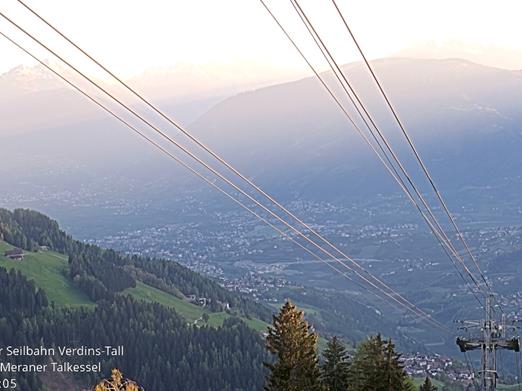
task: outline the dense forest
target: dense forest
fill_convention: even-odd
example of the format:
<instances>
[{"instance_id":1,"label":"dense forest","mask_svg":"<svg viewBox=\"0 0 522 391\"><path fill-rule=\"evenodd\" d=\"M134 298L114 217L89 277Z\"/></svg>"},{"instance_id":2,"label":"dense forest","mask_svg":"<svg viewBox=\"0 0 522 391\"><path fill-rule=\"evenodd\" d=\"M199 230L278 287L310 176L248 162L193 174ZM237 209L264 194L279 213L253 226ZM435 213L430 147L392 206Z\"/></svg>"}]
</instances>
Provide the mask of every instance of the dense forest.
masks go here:
<instances>
[{"instance_id":1,"label":"dense forest","mask_svg":"<svg viewBox=\"0 0 522 391\"><path fill-rule=\"evenodd\" d=\"M262 390L265 373L262 363L267 357L261 336L249 328L233 314L268 317L271 311L254 302L227 291L215 283L189 270L174 262L127 256L74 240L59 229L58 224L40 213L28 210L0 211L0 235L7 243L35 252L43 247L69 255L68 277L96 303L95 308L54 308L44 293L17 271L0 268L0 346L66 346L77 345L88 346L123 345L126 353L120 357L99 357L104 371L100 374L79 374L77 381L82 385L95 384L99 377L110 373L111 369L117 367L134 379L147 390L163 391L178 390ZM140 301L117 293L135 285L137 276L146 277L148 282L181 295L196 294L211 298L212 302L230 304L230 317L219 328L189 324L173 310L158 304ZM19 391L35 391L42 389L41 379L32 374L16 375ZM17 363L29 363L42 360L36 357L12 362ZM11 378L15 375L3 373L4 378Z\"/></svg>"},{"instance_id":2,"label":"dense forest","mask_svg":"<svg viewBox=\"0 0 522 391\"><path fill-rule=\"evenodd\" d=\"M86 310L54 309L48 307L45 294L35 289L34 285L18 273L0 268L0 306L2 313L0 320L0 346L64 346L79 345L96 347L123 345L126 353L121 357L107 358L103 356L95 359L103 361L103 373L109 373L112 368L119 368L128 373L147 389L154 390L257 390L262 388L264 373L261 363L266 357L260 336L254 333L240 320L232 317L226 320L221 328L190 326L172 310L160 305L138 301L126 296L115 296L113 301L100 301L94 311ZM35 391L41 389L41 382L32 375L18 376L19 390ZM98 374L81 376L81 384L95 384ZM17 363L32 363L28 360Z\"/></svg>"},{"instance_id":3,"label":"dense forest","mask_svg":"<svg viewBox=\"0 0 522 391\"><path fill-rule=\"evenodd\" d=\"M102 372L77 374L74 380L84 388L103 385L102 377L123 373L145 389L157 391L186 390L254 391L264 389L268 391L412 391L416 389L404 371L393 341L377 335L366 339L358 345L354 354L349 356L343 342L335 336L329 339L326 348L320 356L317 345L319 336L304 318L304 313L287 300L277 315L272 315L270 310L249 299L223 289L218 284L195 273L175 262L126 255L74 240L60 229L56 222L37 212L19 209L12 212L0 208L0 238L13 245L32 251L54 250L68 255L68 265L63 274L77 288L83 291L96 305L75 308L55 306L43 291L18 271L0 268L0 346L91 347L124 346L124 355L88 357L89 363L102 362ZM155 302L145 302L120 293L126 289L136 286L137 280L181 298L191 294L210 298L210 311L222 311L225 304L229 314L220 327L211 327L207 324L189 323L174 310ZM19 391L44 391L43 379L33 373L5 373L0 373L0 379L16 379ZM270 319L273 325L267 329L266 341L244 323L240 316ZM50 362L48 356L10 358L12 364L44 364ZM347 323L357 325L357 308L348 306L345 311L355 317L346 319ZM303 300L313 305L324 306L314 295L304 295ZM86 364L86 357L67 357L71 363ZM436 390L427 377L420 390Z\"/></svg>"},{"instance_id":4,"label":"dense forest","mask_svg":"<svg viewBox=\"0 0 522 391\"><path fill-rule=\"evenodd\" d=\"M239 314L270 321L271 313L270 309L242 295L227 291L215 282L196 273L176 262L121 254L110 249L105 249L75 240L60 229L57 222L38 212L25 209L16 209L12 211L0 208L0 238L13 245L29 251L36 251L43 247L68 255L70 266L70 277L78 287L85 291L90 298L95 301L103 299L110 300L114 294L134 285L136 278L161 290L174 291L179 295L194 295L211 299L209 309L216 311L222 310L225 304Z\"/></svg>"}]
</instances>

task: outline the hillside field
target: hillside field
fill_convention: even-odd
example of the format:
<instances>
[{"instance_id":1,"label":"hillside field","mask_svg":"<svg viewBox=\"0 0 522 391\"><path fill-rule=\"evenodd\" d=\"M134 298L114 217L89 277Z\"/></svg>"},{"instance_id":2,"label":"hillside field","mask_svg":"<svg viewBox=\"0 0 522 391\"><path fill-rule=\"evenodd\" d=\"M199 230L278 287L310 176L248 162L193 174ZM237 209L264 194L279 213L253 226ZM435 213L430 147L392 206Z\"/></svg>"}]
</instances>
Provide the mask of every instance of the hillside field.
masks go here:
<instances>
[{"instance_id":1,"label":"hillside field","mask_svg":"<svg viewBox=\"0 0 522 391\"><path fill-rule=\"evenodd\" d=\"M25 255L24 260L20 261L8 259L4 256L4 252L14 247L4 241L0 241L0 266L9 270L13 268L21 272L39 288L44 290L50 302L59 307L94 307L95 303L88 298L82 291L74 286L68 277L68 264L66 255L50 251L29 252L24 250ZM122 294L127 294L137 299L151 302L155 302L173 309L190 323L201 325L205 324L202 317L206 312L209 316L208 325L214 327L219 327L230 315L225 312L212 313L201 307L137 280L136 287L126 289ZM241 318L253 329L260 332L266 331L268 324L258 319Z\"/></svg>"}]
</instances>

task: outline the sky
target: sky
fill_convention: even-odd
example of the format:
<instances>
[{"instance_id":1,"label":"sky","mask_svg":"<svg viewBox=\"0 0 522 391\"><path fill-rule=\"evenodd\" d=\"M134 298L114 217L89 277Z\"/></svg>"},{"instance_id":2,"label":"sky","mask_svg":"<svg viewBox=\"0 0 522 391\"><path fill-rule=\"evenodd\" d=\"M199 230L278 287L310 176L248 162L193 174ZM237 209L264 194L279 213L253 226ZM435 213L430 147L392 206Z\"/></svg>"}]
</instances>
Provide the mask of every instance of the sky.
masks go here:
<instances>
[{"instance_id":1,"label":"sky","mask_svg":"<svg viewBox=\"0 0 522 391\"><path fill-rule=\"evenodd\" d=\"M258 0L195 0L187 1L91 0L87 1L53 0L24 0L30 6L124 78L138 75L146 70L175 66L211 67L217 65L231 73L240 68L250 67L267 76L275 72L309 73L305 65ZM449 46L453 48L451 55L458 55L460 49L473 58L479 51L484 63L518 69L522 67L522 24L518 22L522 11L522 2L515 0L488 1L480 0L394 0L337 0L367 55L374 59L401 53L414 53ZM301 4L334 50L340 63L358 60L356 51L339 20L330 0L299 0ZM83 65L87 62L65 45L63 41L34 17L15 0L0 0L0 10L60 52ZM317 65L322 69L326 69L288 0L266 0L270 7ZM34 62L0 36L0 74L20 64L30 65ZM50 57L11 25L0 17L0 31L18 40L43 58Z\"/></svg>"}]
</instances>

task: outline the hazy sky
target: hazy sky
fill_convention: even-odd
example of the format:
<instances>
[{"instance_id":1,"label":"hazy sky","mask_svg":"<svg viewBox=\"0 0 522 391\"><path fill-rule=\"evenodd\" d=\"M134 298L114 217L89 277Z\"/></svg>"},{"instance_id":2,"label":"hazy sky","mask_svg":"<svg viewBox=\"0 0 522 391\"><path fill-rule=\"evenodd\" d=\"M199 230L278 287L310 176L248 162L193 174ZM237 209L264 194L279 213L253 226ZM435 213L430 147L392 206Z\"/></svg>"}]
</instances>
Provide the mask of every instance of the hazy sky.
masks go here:
<instances>
[{"instance_id":1,"label":"hazy sky","mask_svg":"<svg viewBox=\"0 0 522 391\"><path fill-rule=\"evenodd\" d=\"M102 0L76 1L56 0L24 0L31 6L119 73L127 77L151 68L180 64L209 65L216 64L227 65L230 71L248 64L256 64L263 69L284 69L304 73L306 67L264 9L258 0L147 0ZM519 20L522 13L522 2L518 0L440 0L434 1L412 0L338 0L361 44L371 58L376 58L391 55L407 48L428 42L435 46L451 42L454 47L465 47L468 53L490 47L492 53L499 47L513 52L513 67L522 69L522 25ZM329 0L301 0L301 3L333 46L339 59L344 63L356 59L355 50L342 27ZM0 0L1 11L21 24L57 49L65 49L61 40L14 0ZM266 0L274 11L310 54L315 53L288 0ZM29 59L0 37L0 74L19 64L33 64ZM23 37L1 17L0 30L17 38ZM72 55L74 51L66 50L65 54Z\"/></svg>"}]
</instances>

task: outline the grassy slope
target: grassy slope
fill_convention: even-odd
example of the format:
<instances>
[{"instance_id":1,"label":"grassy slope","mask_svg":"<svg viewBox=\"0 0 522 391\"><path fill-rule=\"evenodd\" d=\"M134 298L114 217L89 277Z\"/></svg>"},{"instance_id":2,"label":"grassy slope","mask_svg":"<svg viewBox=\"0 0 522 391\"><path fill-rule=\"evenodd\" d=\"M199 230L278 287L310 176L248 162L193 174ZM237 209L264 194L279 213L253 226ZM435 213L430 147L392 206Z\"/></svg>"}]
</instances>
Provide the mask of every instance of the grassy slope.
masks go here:
<instances>
[{"instance_id":1,"label":"grassy slope","mask_svg":"<svg viewBox=\"0 0 522 391\"><path fill-rule=\"evenodd\" d=\"M85 306L94 306L94 303L82 292L73 286L66 276L68 266L66 256L52 252L40 252L36 253L26 252L24 261L19 261L11 260L3 256L5 251L13 247L0 240L0 266L9 269L15 268L21 272L29 279L34 281L35 285L45 291L50 301L55 303L56 306L68 306L72 307Z\"/></svg>"},{"instance_id":2,"label":"grassy slope","mask_svg":"<svg viewBox=\"0 0 522 391\"><path fill-rule=\"evenodd\" d=\"M72 307L85 306L94 306L93 302L80 290L73 286L66 276L68 268L67 259L65 255L53 252L25 252L25 257L23 261L14 261L3 256L4 252L13 247L5 242L0 241L0 266L8 269L15 268L24 274L28 279L33 280L36 286L44 290L50 301L54 302L56 306L68 306ZM224 320L231 315L224 312L210 313L201 307L188 302L175 296L138 281L137 286L124 291L125 294L129 294L138 299L161 304L173 308L188 321L203 324L201 317L206 312L209 316L208 325L215 327L221 326ZM267 324L260 319L242 319L253 329L257 331L266 331Z\"/></svg>"},{"instance_id":3,"label":"grassy slope","mask_svg":"<svg viewBox=\"0 0 522 391\"><path fill-rule=\"evenodd\" d=\"M189 321L194 321L200 318L204 312L202 308L188 302L172 295L138 281L135 288L129 288L122 292L128 294L138 299L150 302L157 302L165 306L173 308L182 316Z\"/></svg>"},{"instance_id":4,"label":"grassy slope","mask_svg":"<svg viewBox=\"0 0 522 391\"><path fill-rule=\"evenodd\" d=\"M178 313L190 322L196 322L203 325L202 317L204 313L208 313L209 319L208 324L214 327L218 327L222 325L224 320L230 316L227 312L212 313L201 307L190 303L175 296L138 281L136 287L127 289L122 293L131 295L135 298L151 302L157 302L168 307L174 308ZM267 324L257 319L247 319L242 319L253 329L259 331L266 331Z\"/></svg>"}]
</instances>

